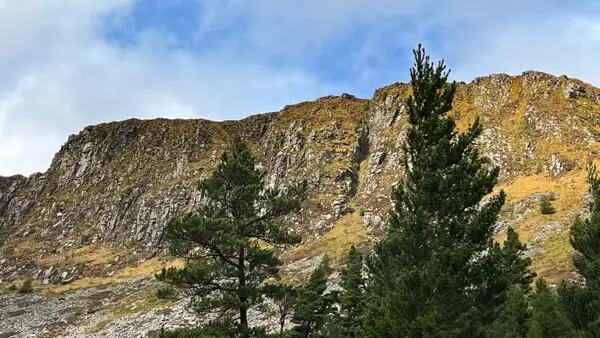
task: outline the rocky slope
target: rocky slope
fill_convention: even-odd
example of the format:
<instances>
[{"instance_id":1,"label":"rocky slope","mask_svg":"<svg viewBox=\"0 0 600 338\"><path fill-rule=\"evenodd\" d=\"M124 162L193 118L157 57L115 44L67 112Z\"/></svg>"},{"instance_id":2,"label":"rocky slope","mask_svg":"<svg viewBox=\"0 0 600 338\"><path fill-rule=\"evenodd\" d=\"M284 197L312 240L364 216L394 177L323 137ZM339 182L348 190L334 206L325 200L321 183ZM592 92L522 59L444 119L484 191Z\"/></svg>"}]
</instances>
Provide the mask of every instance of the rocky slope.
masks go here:
<instances>
[{"instance_id":1,"label":"rocky slope","mask_svg":"<svg viewBox=\"0 0 600 338\"><path fill-rule=\"evenodd\" d=\"M396 83L376 91L372 99L364 100L345 94L287 106L279 112L257 115L238 121L214 122L203 120L130 120L87 127L77 135L72 135L55 156L48 171L29 176L0 177L0 277L4 283L31 277L37 279L36 288L54 293L127 280L132 277L149 275L169 259L163 253L162 235L168 219L192 209L200 203L194 183L212 171L231 136L241 135L250 142L271 185L283 185L300 178L310 182L310 202L298 218L289 219L290 228L302 234L305 240L301 245L285 253L285 275L292 280L301 280L315 263L314 257L324 253L332 255L337 265L351 244L367 244L385 232L390 189L402 176L398 166L401 144L406 126L403 101L411 91L407 84ZM497 228L499 240L508 226L515 226L529 244L538 274L553 280L572 277L567 229L574 216L585 212L585 162L600 150L600 90L578 80L530 71L518 76L492 75L459 85L453 112L462 130L479 115L486 130L479 142L487 155L503 169L500 187L508 193L508 201ZM540 215L536 201L545 194L554 194L556 214Z\"/></svg>"}]
</instances>

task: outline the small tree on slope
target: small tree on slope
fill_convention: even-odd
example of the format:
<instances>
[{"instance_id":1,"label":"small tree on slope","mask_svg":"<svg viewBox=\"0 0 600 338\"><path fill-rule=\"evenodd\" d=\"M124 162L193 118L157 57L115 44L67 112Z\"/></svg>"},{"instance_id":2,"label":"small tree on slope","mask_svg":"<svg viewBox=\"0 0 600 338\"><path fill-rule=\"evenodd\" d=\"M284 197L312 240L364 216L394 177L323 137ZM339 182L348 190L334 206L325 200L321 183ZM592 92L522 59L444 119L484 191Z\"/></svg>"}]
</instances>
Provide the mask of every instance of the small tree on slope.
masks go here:
<instances>
[{"instance_id":1,"label":"small tree on slope","mask_svg":"<svg viewBox=\"0 0 600 338\"><path fill-rule=\"evenodd\" d=\"M479 205L483 198L491 192L498 179L499 169L490 166L490 161L479 154L474 142L483 130L477 118L465 133L456 133L454 120L446 114L451 110L456 87L454 83L447 83L448 74L442 61L435 68L420 45L414 53L416 61L410 72L413 93L406 103L409 125L402 164L405 176L392 192L394 207L390 214L388 235L375 247L375 254L367 260L369 276L367 286L368 303L362 332L364 337L454 337L477 336L481 326L492 321L479 309L490 306L490 299L505 294L509 285L495 285L489 290L488 282L498 273L498 258L486 253L493 248L492 229L505 198L504 192L492 197L485 204Z\"/></svg>"},{"instance_id":2,"label":"small tree on slope","mask_svg":"<svg viewBox=\"0 0 600 338\"><path fill-rule=\"evenodd\" d=\"M200 182L198 188L207 202L195 211L173 219L167 224L166 237L171 255L187 259L184 267L164 269L157 277L161 280L187 289L193 297L193 305L199 313L214 312L224 313L233 310L238 311L241 335L249 337L247 310L260 301L262 281L277 274L281 262L274 251L261 244L266 243L275 246L298 243L298 238L287 233L281 221L283 216L299 210L305 197L305 183L284 190L264 188L264 174L256 169L253 155L245 142L237 138L229 150L221 156L221 161L210 177Z\"/></svg>"}]
</instances>

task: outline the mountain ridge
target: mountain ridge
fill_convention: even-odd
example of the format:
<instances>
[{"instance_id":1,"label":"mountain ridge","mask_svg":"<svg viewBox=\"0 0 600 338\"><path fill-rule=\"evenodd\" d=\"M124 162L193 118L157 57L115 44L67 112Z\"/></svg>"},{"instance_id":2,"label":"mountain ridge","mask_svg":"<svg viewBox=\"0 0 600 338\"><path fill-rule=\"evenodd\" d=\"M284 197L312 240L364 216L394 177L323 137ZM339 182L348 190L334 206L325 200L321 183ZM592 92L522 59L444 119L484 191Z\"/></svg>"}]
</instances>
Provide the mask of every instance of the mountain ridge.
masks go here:
<instances>
[{"instance_id":1,"label":"mountain ridge","mask_svg":"<svg viewBox=\"0 0 600 338\"><path fill-rule=\"evenodd\" d=\"M309 242L326 234L341 219L359 213L365 233L360 235L360 239L385 231L386 208L380 203L389 203L389 187L401 177L397 164L404 126L402 101L410 92L409 84L397 82L375 91L372 99L361 99L347 93L326 96L285 106L280 111L257 114L238 120L214 121L203 119L125 119L86 127L80 133L71 135L54 157L47 172L0 177L1 258L7 261L21 256L14 251L25 244L50 242L49 234L54 233L64 248L41 249L36 255L62 255L65 250L98 243L121 246L125 241L140 242L148 258L157 253L166 219L200 204L193 190L194 182L210 171L230 137L238 134L249 140L268 173L269 184L285 184L296 178L308 178L312 185L311 201L302 217L292 222ZM546 173L554 180L569 173L581 171L586 155L596 152L600 125L596 122L600 109L600 90L582 81L535 71L526 71L520 75L494 74L478 77L468 83L459 83L453 114L457 119L458 128L463 129L479 115L486 129L480 143L494 163L502 168L501 187L521 178ZM18 278L49 267L34 260L24 264L31 267L13 276ZM165 210L153 208L153 204L172 205ZM570 115L564 120L559 120L566 110ZM92 235L90 244L80 239ZM1 276L8 280L15 270ZM31 241L22 240L32 236Z\"/></svg>"}]
</instances>

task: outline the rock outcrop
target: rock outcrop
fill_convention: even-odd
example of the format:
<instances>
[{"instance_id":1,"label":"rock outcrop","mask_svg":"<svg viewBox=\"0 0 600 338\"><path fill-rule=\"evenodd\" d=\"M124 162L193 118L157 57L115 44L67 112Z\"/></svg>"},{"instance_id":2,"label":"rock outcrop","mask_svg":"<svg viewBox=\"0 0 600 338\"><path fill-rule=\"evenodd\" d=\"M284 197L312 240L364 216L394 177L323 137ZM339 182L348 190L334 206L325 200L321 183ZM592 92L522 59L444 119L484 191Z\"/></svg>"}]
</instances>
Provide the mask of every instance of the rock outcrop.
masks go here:
<instances>
[{"instance_id":1,"label":"rock outcrop","mask_svg":"<svg viewBox=\"0 0 600 338\"><path fill-rule=\"evenodd\" d=\"M283 185L304 178L310 183L310 201L299 217L287 219L290 229L303 235L304 245L319 240L348 215L360 214L358 224L376 238L386 229L391 189L403 176L399 164L402 154L401 145L407 129L404 100L411 93L408 84L396 83L376 91L372 100L359 99L351 95L331 96L284 107L281 111L252 116L239 121L214 122L205 120L128 120L87 127L77 135L72 135L55 156L48 171L29 176L0 177L0 279L9 281L30 276L42 281L51 279L46 275L49 268L56 269L55 276L68 271L68 279L102 276L163 253L163 233L168 219L194 208L202 202L195 189L196 182L211 172L231 137L240 135L250 142L270 185ZM600 90L577 80L530 71L518 76L490 75L459 86L453 112L462 131L479 116L485 129L479 143L494 164L501 167L501 186L510 192L507 210L538 192L566 188L556 202L559 206L555 221L563 228L567 227L570 215L583 209L584 181L582 177L587 156L600 150ZM525 239L543 247L545 239L535 242L537 228L530 216L517 217L506 211L510 224L521 230ZM560 263L541 273L547 276L562 275L570 271L567 249L561 248ZM109 256L93 257L97 247L111 252ZM507 227L499 226L499 239ZM122 257L118 262L112 262L115 256Z\"/></svg>"}]
</instances>

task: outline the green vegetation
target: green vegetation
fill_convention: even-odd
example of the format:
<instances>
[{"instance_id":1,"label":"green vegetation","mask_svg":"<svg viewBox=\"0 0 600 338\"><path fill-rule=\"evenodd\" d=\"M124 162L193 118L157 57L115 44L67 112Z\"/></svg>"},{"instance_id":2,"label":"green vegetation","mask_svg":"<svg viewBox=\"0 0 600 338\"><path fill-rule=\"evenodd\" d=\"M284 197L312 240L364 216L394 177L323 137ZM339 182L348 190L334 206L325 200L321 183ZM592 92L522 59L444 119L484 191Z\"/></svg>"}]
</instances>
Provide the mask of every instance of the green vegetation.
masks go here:
<instances>
[{"instance_id":1,"label":"green vegetation","mask_svg":"<svg viewBox=\"0 0 600 338\"><path fill-rule=\"evenodd\" d=\"M600 335L600 181L594 163L590 160L588 164L588 175L589 191L592 197L589 206L592 214L585 220L577 218L571 228L571 234L570 241L575 251L573 263L577 271L585 280L585 284L581 285L567 282L563 283L559 289L563 306L572 325L581 334L586 336L595 337Z\"/></svg>"},{"instance_id":2,"label":"green vegetation","mask_svg":"<svg viewBox=\"0 0 600 338\"><path fill-rule=\"evenodd\" d=\"M483 130L477 118L465 133L457 134L455 121L446 114L451 110L456 88L455 83L447 83L448 74L442 61L435 68L420 46L414 53L416 61L411 73L412 95L406 100L409 128L404 147L404 157L401 163L406 176L393 191L395 206L391 213L387 235L375 248L375 252L367 261L369 276L367 283L367 306L362 329L364 337L416 337L429 336L452 337L476 335L493 320L493 309L502 303L509 285L501 250L493 250L492 230L505 199L503 192L489 199L485 205L479 207L479 202L492 191L498 179L499 169L491 166L489 159L481 156L474 143Z\"/></svg>"},{"instance_id":3,"label":"green vegetation","mask_svg":"<svg viewBox=\"0 0 600 338\"><path fill-rule=\"evenodd\" d=\"M300 289L293 316L291 321L298 325L293 330L294 336L301 337L322 337L326 334L323 330L330 316L334 312L333 305L336 300L335 294L326 294L328 276L332 273L328 256L325 256L323 260L320 264L313 272L307 285Z\"/></svg>"},{"instance_id":4,"label":"green vegetation","mask_svg":"<svg viewBox=\"0 0 600 338\"><path fill-rule=\"evenodd\" d=\"M588 180L592 197L590 218L577 219L571 228L570 241L575 251L573 263L586 283L561 282L557 291L542 278L536 279L527 247L522 243L515 229L509 227L502 241L493 238L493 230L507 197L502 189L495 191L501 170L480 154L476 142L483 130L478 117L467 116L469 124L457 124L451 112L457 85L449 82L444 62L434 66L420 45L414 52L416 61L411 73L411 90L403 92L409 125L403 146L404 156L401 162L403 177L392 190L394 206L390 213L387 234L365 258L354 246L366 242L368 236L360 226L360 211L346 215L337 221L333 229L317 240L289 251L286 258L291 261L324 253L324 258L312 272L306 285L278 284L279 246L296 243L298 238L288 235L279 225L280 218L299 209L305 193L305 185L292 186L284 191L264 189L263 174L255 170L254 159L247 145L239 140L223 155L212 175L198 185L208 203L194 212L171 220L166 233L171 254L186 259L184 267L164 269L157 278L188 291L198 312L221 312L220 321L199 328L160 332L160 337L329 337L333 338L430 337L594 337L600 336L600 180L590 162ZM573 198L560 198L555 209L548 196L540 198L540 212L527 216L523 230L529 239L536 223L549 222L555 213L566 219L579 203ZM267 334L264 329L249 328L248 309L254 306L278 317L277 333ZM530 197L531 186L542 190L538 183L548 179L538 175L528 180L530 186L509 185L513 204ZM569 252L560 244L568 234L551 234L543 244L550 257L560 258ZM340 290L328 291L328 281L334 267L342 262ZM578 174L565 174L571 183L556 183L560 191L571 189L578 192ZM525 96L521 81L511 84L509 100ZM157 294L169 298L171 291L158 289ZM300 104L286 109L305 109L306 105ZM516 129L527 129L526 123L520 123ZM523 107L519 107L518 118L523 118ZM271 300L267 307L262 301L265 297ZM353 206L361 207L359 201L352 200ZM286 331L289 321L296 325ZM383 90L375 95L388 95Z\"/></svg>"},{"instance_id":5,"label":"green vegetation","mask_svg":"<svg viewBox=\"0 0 600 338\"><path fill-rule=\"evenodd\" d=\"M230 151L221 155L221 162L210 177L200 182L197 187L208 202L195 211L173 219L168 224L166 235L171 255L187 259L184 268L164 268L157 278L162 281L186 289L191 296L193 306L198 313L238 311L240 331L243 337L249 337L248 309L260 303L262 294L262 282L276 275L281 261L273 247L298 243L299 238L288 233L281 225L281 218L300 209L306 195L306 183L289 187L284 191L264 186L264 173L257 170L255 160L246 143L237 138L232 145ZM260 244L267 243L269 247Z\"/></svg>"},{"instance_id":6,"label":"green vegetation","mask_svg":"<svg viewBox=\"0 0 600 338\"><path fill-rule=\"evenodd\" d=\"M343 336L352 338L359 337L365 302L364 298L365 280L363 276L363 255L353 246L349 249L347 265L342 271L341 278L341 285L342 289L339 300L340 306L340 316L339 325Z\"/></svg>"},{"instance_id":7,"label":"green vegetation","mask_svg":"<svg viewBox=\"0 0 600 338\"><path fill-rule=\"evenodd\" d=\"M552 205L552 200L550 196L546 195L545 195L540 198L539 203L540 212L543 214L554 214L556 211L554 207Z\"/></svg>"}]
</instances>

